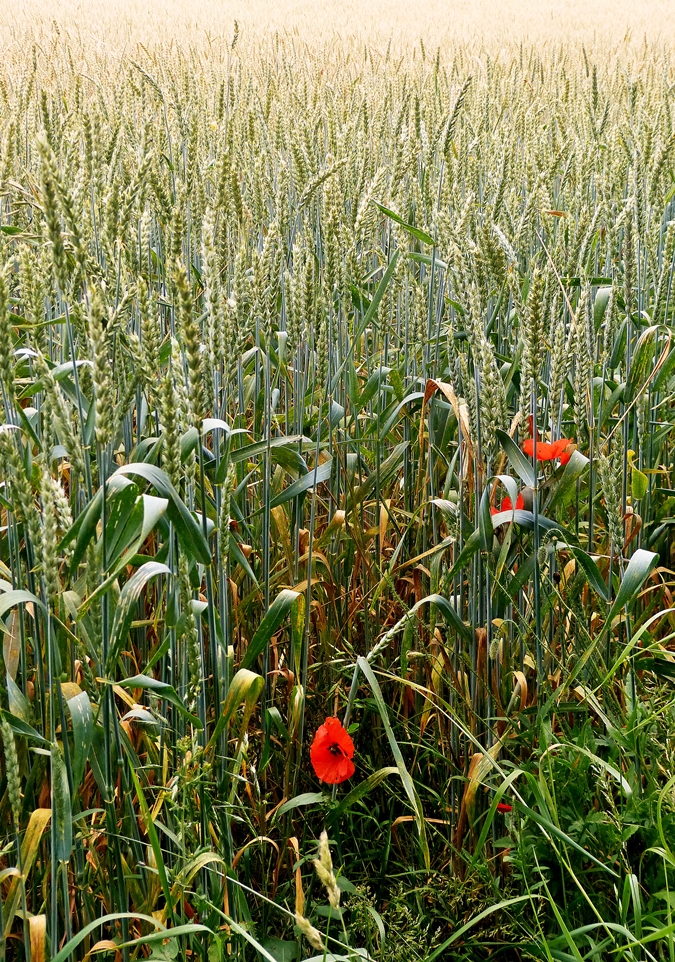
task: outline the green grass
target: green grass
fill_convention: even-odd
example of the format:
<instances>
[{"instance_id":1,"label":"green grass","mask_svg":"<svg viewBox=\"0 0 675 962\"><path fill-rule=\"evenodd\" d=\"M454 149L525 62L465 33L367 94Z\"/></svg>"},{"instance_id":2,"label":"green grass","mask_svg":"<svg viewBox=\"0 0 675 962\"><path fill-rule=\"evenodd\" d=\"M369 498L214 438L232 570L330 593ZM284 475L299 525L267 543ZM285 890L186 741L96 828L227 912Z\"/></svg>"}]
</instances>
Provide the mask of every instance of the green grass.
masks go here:
<instances>
[{"instance_id":1,"label":"green grass","mask_svg":"<svg viewBox=\"0 0 675 962\"><path fill-rule=\"evenodd\" d=\"M355 45L299 54L290 38L209 58L197 51L139 50L117 62L55 35L51 51L0 69L0 375L2 386L0 565L2 772L0 787L0 960L133 959L408 959L675 960L674 856L673 466L675 185L672 69L664 52L647 46L630 52L624 69L580 51L526 48L477 64L466 50L382 67ZM316 780L308 754L314 731L333 713L348 725L356 747L354 778L332 789ZM568 463L534 460L521 452L534 418L543 443L568 437ZM523 490L524 508L498 509ZM320 857L327 888L311 864Z\"/></svg>"}]
</instances>

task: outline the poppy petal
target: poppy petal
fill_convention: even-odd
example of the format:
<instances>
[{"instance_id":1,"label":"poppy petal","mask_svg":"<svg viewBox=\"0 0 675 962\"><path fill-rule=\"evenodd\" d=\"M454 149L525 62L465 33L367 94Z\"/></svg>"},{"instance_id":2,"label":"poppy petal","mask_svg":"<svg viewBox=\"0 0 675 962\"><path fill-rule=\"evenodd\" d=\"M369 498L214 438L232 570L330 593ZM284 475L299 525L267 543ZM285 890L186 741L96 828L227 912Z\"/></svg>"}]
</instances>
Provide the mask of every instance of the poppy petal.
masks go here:
<instances>
[{"instance_id":1,"label":"poppy petal","mask_svg":"<svg viewBox=\"0 0 675 962\"><path fill-rule=\"evenodd\" d=\"M350 778L355 773L355 767L352 760L354 753L354 747L351 737L336 717L329 717L316 731L310 750L310 759L316 775L320 780L330 784L338 784Z\"/></svg>"},{"instance_id":2,"label":"poppy petal","mask_svg":"<svg viewBox=\"0 0 675 962\"><path fill-rule=\"evenodd\" d=\"M534 438L535 434L535 418L531 413L528 417L528 426L530 438ZM539 440L540 436L539 432L536 433L537 440Z\"/></svg>"},{"instance_id":3,"label":"poppy petal","mask_svg":"<svg viewBox=\"0 0 675 962\"><path fill-rule=\"evenodd\" d=\"M553 442L552 446L556 452L556 456L563 454L567 449L569 445L573 443L572 439L562 438L557 441Z\"/></svg>"},{"instance_id":4,"label":"poppy petal","mask_svg":"<svg viewBox=\"0 0 675 962\"><path fill-rule=\"evenodd\" d=\"M538 441L536 447L536 457L538 461L542 461L553 460L557 458L561 458L561 463L566 464L569 460L571 455L567 448L574 443L572 439L563 438L551 443ZM534 440L531 437L523 442L522 449L525 454L532 457L534 453Z\"/></svg>"},{"instance_id":5,"label":"poppy petal","mask_svg":"<svg viewBox=\"0 0 675 962\"><path fill-rule=\"evenodd\" d=\"M558 456L554 445L546 442L537 442L536 449L536 457L538 461L551 460ZM534 453L534 441L528 438L523 444L523 452L531 457Z\"/></svg>"},{"instance_id":6,"label":"poppy petal","mask_svg":"<svg viewBox=\"0 0 675 962\"><path fill-rule=\"evenodd\" d=\"M573 439L562 438L555 442L554 445L561 464L564 465L568 463L571 457L572 452L574 449L574 443Z\"/></svg>"},{"instance_id":7,"label":"poppy petal","mask_svg":"<svg viewBox=\"0 0 675 962\"><path fill-rule=\"evenodd\" d=\"M501 504L499 508L491 507L490 510L492 515L505 511L509 511L513 510L513 505L509 496L505 496L502 500ZM517 496L515 508L518 510L523 510L525 506L523 495L519 492Z\"/></svg>"}]
</instances>

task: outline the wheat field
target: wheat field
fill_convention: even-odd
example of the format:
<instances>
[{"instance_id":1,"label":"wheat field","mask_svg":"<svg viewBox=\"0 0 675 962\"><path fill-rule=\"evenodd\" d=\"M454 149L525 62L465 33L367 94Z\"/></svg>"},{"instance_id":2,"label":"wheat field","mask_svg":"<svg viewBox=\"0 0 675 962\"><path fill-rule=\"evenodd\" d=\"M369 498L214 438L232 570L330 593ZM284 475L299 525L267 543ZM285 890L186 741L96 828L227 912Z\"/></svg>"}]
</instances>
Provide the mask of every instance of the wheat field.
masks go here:
<instances>
[{"instance_id":1,"label":"wheat field","mask_svg":"<svg viewBox=\"0 0 675 962\"><path fill-rule=\"evenodd\" d=\"M0 961L228 959L297 962L675 960L675 567L673 458L675 267L675 5L668 3L424 3L205 3L45 0L2 12L0 75Z\"/></svg>"}]
</instances>

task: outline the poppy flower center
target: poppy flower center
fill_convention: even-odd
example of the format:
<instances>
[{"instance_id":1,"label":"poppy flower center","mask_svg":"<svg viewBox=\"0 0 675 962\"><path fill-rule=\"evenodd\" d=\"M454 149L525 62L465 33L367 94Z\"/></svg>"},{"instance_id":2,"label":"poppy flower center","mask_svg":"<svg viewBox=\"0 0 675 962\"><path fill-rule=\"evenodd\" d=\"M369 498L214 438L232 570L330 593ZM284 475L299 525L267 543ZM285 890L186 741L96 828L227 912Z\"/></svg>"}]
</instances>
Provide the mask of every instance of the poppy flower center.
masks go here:
<instances>
[{"instance_id":1,"label":"poppy flower center","mask_svg":"<svg viewBox=\"0 0 675 962\"><path fill-rule=\"evenodd\" d=\"M332 755L337 756L344 756L346 757L344 752L340 746L336 743L332 743L329 747L329 751Z\"/></svg>"}]
</instances>

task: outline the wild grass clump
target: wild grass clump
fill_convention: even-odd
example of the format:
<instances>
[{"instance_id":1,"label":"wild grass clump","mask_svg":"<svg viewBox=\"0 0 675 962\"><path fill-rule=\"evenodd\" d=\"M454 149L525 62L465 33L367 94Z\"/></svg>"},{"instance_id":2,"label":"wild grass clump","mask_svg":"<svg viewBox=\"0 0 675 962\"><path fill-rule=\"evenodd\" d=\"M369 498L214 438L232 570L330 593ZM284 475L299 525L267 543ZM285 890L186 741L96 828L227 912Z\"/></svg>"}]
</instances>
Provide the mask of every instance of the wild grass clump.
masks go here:
<instances>
[{"instance_id":1,"label":"wild grass clump","mask_svg":"<svg viewBox=\"0 0 675 962\"><path fill-rule=\"evenodd\" d=\"M675 959L674 932L673 466L675 190L674 78L668 52L646 44L620 62L582 50L527 47L477 59L468 46L404 61L355 43L301 51L290 35L241 53L237 36L206 51L142 47L116 61L57 33L30 58L9 58L0 71L0 469L1 768L0 959L308 959Z\"/></svg>"}]
</instances>

